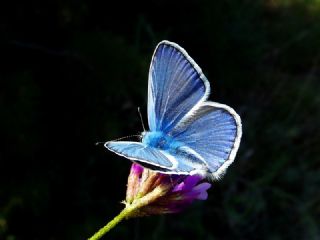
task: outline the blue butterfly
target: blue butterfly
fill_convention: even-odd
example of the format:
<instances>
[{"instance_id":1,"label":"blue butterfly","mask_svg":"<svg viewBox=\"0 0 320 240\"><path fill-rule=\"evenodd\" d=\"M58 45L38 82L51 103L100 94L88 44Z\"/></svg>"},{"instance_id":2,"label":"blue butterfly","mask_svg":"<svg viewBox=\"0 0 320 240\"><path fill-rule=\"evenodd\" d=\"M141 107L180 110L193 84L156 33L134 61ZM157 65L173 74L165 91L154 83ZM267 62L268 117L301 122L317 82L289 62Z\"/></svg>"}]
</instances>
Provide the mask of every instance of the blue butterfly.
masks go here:
<instances>
[{"instance_id":1,"label":"blue butterfly","mask_svg":"<svg viewBox=\"0 0 320 240\"><path fill-rule=\"evenodd\" d=\"M167 174L174 174L191 175L196 174L215 179L221 178L228 166L234 161L241 140L242 130L241 120L238 114L229 106L214 102L206 101L210 91L209 81L205 77L200 68L184 49L177 44L165 40L158 44L153 55L149 71L148 94L148 122L150 131L144 131L141 136L141 142L125 141L111 141L104 143L106 148L139 164L155 171Z\"/></svg>"}]
</instances>

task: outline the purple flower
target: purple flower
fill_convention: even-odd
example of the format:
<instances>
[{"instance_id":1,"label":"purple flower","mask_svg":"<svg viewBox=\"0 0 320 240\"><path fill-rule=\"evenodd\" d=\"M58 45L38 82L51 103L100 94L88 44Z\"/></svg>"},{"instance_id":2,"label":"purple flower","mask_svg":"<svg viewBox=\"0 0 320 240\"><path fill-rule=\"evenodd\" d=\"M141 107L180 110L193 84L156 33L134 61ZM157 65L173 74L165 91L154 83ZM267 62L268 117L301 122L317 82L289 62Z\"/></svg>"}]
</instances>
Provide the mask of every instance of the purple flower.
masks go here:
<instances>
[{"instance_id":1,"label":"purple flower","mask_svg":"<svg viewBox=\"0 0 320 240\"><path fill-rule=\"evenodd\" d=\"M180 212L188 206L195 200L206 200L208 196L207 191L211 186L211 184L203 181L203 177L196 175L191 176L185 175L170 175L158 173L142 167L140 165L133 163L131 169L128 179L127 194L125 203L127 207L132 207L136 209L132 217L143 216L157 214L173 213Z\"/></svg>"},{"instance_id":2,"label":"purple flower","mask_svg":"<svg viewBox=\"0 0 320 240\"><path fill-rule=\"evenodd\" d=\"M98 231L93 236L88 239L93 240L98 240L106 233L124 219L143 216L158 214L174 213L182 211L186 207L190 205L195 200L206 200L208 196L207 191L211 186L211 184L204 182L202 176L169 175L158 173L142 167L140 165L133 163L129 175L126 196L126 200L124 201L125 207L117 216Z\"/></svg>"}]
</instances>

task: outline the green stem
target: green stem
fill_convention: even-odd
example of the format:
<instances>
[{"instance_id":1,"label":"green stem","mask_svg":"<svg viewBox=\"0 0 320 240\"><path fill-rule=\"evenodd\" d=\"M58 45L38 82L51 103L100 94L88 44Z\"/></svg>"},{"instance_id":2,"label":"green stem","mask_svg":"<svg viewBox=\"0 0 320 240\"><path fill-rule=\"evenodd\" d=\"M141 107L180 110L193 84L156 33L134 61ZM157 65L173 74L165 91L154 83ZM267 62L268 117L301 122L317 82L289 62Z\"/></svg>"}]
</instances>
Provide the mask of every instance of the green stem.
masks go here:
<instances>
[{"instance_id":1,"label":"green stem","mask_svg":"<svg viewBox=\"0 0 320 240\"><path fill-rule=\"evenodd\" d=\"M130 207L126 207L112 220L103 227L91 237L87 240L97 240L101 238L102 236L108 232L120 222L125 218L131 217L130 216L130 215L134 209Z\"/></svg>"},{"instance_id":2,"label":"green stem","mask_svg":"<svg viewBox=\"0 0 320 240\"><path fill-rule=\"evenodd\" d=\"M91 237L87 240L97 240L101 238L102 236L108 232L120 222L125 218L129 218L134 216L138 216L137 214L141 208L149 204L154 201L158 198L160 197L168 191L168 186L159 186L154 189L143 197L135 199L131 204L126 205L126 207L112 220L108 223Z\"/></svg>"}]
</instances>

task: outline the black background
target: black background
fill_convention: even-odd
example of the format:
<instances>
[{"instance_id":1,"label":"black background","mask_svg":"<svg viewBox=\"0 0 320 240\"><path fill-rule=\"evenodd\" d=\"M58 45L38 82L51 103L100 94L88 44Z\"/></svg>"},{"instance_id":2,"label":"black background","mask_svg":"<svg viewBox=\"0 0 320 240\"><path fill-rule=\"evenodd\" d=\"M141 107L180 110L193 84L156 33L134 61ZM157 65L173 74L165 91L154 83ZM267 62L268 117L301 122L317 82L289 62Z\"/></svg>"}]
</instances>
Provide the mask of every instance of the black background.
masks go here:
<instances>
[{"instance_id":1,"label":"black background","mask_svg":"<svg viewBox=\"0 0 320 240\"><path fill-rule=\"evenodd\" d=\"M0 7L0 130L2 142L0 149L0 239L10 240L31 239L86 239L121 210L130 162L107 151L102 145L95 147L95 143L142 132L142 128L136 109L140 105L146 122L147 77L149 64L154 47L164 38L183 46L200 66L211 83L212 91L209 99L230 105L241 115L243 122L243 139L235 162L221 181L214 182L207 201L196 203L180 214L127 220L110 232L106 239L316 239L320 237L319 225L320 213L319 126L320 114L319 110L320 4L315 1L266 1L241 1L221 0L185 1L111 2L81 1L8 1Z\"/></svg>"}]
</instances>

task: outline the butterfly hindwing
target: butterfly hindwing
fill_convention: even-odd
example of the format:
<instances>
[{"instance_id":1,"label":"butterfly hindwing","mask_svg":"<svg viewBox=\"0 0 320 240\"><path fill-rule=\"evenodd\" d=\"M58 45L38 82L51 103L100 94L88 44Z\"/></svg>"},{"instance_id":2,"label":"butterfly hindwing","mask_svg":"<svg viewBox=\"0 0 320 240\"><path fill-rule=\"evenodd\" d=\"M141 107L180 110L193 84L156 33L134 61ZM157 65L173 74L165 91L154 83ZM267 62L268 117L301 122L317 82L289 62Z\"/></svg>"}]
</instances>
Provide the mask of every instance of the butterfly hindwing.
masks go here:
<instances>
[{"instance_id":1,"label":"butterfly hindwing","mask_svg":"<svg viewBox=\"0 0 320 240\"><path fill-rule=\"evenodd\" d=\"M170 133L176 141L182 142L191 149L201 156L208 168L208 174L218 179L224 172L227 167L233 162L236 153L238 149L242 133L241 120L237 113L231 108L229 106L212 102L205 102L195 111L194 115L185 122L180 124Z\"/></svg>"}]
</instances>

